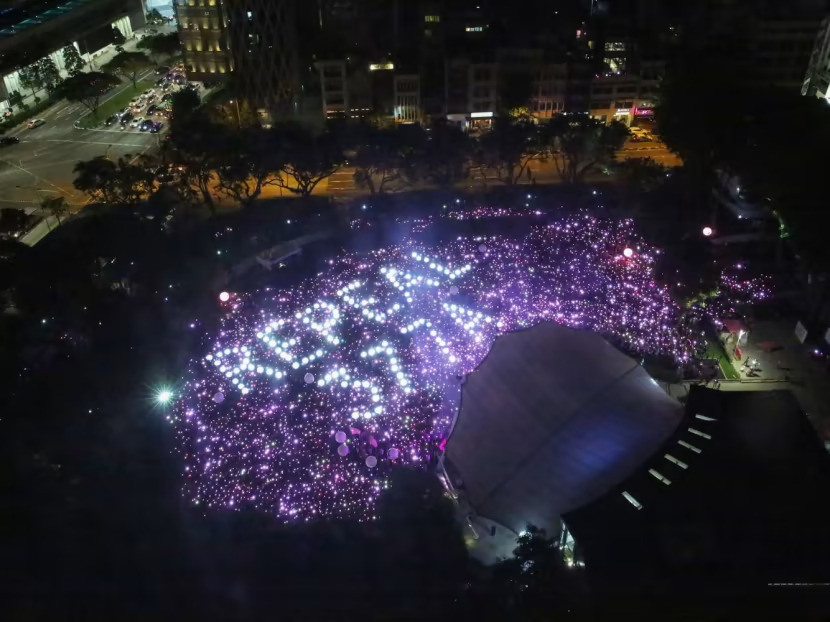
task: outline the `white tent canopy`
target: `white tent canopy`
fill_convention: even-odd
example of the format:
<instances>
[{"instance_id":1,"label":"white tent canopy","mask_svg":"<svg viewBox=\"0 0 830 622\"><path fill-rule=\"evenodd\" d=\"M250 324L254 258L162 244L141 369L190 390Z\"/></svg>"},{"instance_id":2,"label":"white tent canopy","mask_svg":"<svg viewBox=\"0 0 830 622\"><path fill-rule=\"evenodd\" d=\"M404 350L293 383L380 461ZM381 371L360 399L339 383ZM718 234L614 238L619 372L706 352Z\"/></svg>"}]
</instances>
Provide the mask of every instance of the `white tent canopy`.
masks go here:
<instances>
[{"instance_id":1,"label":"white tent canopy","mask_svg":"<svg viewBox=\"0 0 830 622\"><path fill-rule=\"evenodd\" d=\"M643 368L596 333L576 330L547 322L497 339L485 360L463 385L460 412L447 444L446 455L450 471L458 476L464 493L477 512L519 533L529 523L546 529L551 535L557 532L559 516L592 501L626 478L673 432L682 415L682 406L660 389Z\"/></svg>"}]
</instances>

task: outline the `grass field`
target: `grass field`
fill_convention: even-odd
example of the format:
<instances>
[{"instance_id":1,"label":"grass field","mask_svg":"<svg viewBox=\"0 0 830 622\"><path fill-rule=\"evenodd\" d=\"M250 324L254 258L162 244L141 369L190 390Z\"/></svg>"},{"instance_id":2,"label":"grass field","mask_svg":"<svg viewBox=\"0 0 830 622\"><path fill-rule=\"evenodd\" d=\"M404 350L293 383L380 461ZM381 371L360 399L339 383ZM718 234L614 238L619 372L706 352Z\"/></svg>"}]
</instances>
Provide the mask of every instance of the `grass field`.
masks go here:
<instances>
[{"instance_id":1,"label":"grass field","mask_svg":"<svg viewBox=\"0 0 830 622\"><path fill-rule=\"evenodd\" d=\"M708 359L718 359L724 378L733 380L740 379L740 375L726 355L720 343L716 341L707 340L706 357Z\"/></svg>"},{"instance_id":2,"label":"grass field","mask_svg":"<svg viewBox=\"0 0 830 622\"><path fill-rule=\"evenodd\" d=\"M99 126L110 116L126 107L132 99L155 85L150 81L138 81L135 88L131 85L99 106L96 116L89 114L80 119L78 123L81 128L90 129Z\"/></svg>"}]
</instances>

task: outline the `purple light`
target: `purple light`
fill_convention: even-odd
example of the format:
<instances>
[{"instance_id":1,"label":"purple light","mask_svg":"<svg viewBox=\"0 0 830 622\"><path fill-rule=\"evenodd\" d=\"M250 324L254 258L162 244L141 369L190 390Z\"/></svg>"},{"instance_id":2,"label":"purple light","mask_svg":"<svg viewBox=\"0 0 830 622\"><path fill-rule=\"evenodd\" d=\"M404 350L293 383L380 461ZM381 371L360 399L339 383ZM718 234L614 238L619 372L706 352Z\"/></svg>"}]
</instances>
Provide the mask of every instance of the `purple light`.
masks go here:
<instances>
[{"instance_id":1,"label":"purple light","mask_svg":"<svg viewBox=\"0 0 830 622\"><path fill-rule=\"evenodd\" d=\"M449 212L445 217L456 220L498 217L527 220L525 235L462 236L438 245L421 245L413 235L405 245L333 258L322 273L287 290L269 289L235 296L201 358L194 360L171 414L186 467L183 492L189 501L210 507L257 508L288 522L327 516L371 520L393 463L425 468L436 449L443 449L457 404L445 397L451 388L457 393L457 377L471 372L483 360L496 336L547 320L608 335L640 354L668 355L681 364L690 360L694 347L691 331L677 325L680 313L665 287L653 281L654 251L638 237L631 220L611 222L582 215L545 224L535 214L501 209L478 208L464 212ZM637 262L621 261L619 248L637 247ZM421 232L440 217L405 222Z\"/></svg>"}]
</instances>

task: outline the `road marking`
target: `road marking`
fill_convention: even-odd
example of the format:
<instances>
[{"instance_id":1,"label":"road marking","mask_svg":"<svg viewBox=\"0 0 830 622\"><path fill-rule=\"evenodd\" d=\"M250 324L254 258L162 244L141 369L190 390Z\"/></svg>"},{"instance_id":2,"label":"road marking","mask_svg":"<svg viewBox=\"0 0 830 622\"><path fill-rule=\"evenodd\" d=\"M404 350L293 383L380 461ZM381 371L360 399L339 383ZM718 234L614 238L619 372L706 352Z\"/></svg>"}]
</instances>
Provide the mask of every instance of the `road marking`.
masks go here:
<instances>
[{"instance_id":1,"label":"road marking","mask_svg":"<svg viewBox=\"0 0 830 622\"><path fill-rule=\"evenodd\" d=\"M73 194L50 181L35 174L25 168L21 166L16 165L11 162L7 160L3 160L4 163L23 172L28 174L37 179L55 188L65 195Z\"/></svg>"},{"instance_id":2,"label":"road marking","mask_svg":"<svg viewBox=\"0 0 830 622\"><path fill-rule=\"evenodd\" d=\"M63 139L46 139L41 141L35 140L20 140L21 143L53 142L60 143L67 143L90 144L104 145L116 147L120 146L129 147L144 147L151 146L146 143L117 143L97 141L86 141Z\"/></svg>"}]
</instances>

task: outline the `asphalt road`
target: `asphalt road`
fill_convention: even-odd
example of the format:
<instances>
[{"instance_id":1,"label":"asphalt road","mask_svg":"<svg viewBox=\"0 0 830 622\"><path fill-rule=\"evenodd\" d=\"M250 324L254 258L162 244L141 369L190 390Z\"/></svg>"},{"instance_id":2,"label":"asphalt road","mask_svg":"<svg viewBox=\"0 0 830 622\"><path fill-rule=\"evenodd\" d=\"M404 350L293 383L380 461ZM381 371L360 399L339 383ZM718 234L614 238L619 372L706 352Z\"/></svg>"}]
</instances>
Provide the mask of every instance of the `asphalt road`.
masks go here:
<instances>
[{"instance_id":1,"label":"asphalt road","mask_svg":"<svg viewBox=\"0 0 830 622\"><path fill-rule=\"evenodd\" d=\"M16 128L6 135L18 136L20 144L0 147L0 207L17 207L33 211L45 196L63 195L72 208L76 209L87 201L88 196L75 190L72 184L74 177L72 171L76 162L102 155L115 159L129 154L135 156L158 144L159 134L143 133L131 128L124 131L106 129L96 130L76 130L72 124L87 111L81 104L61 101L40 115L47 123L30 131L24 126Z\"/></svg>"}]
</instances>

